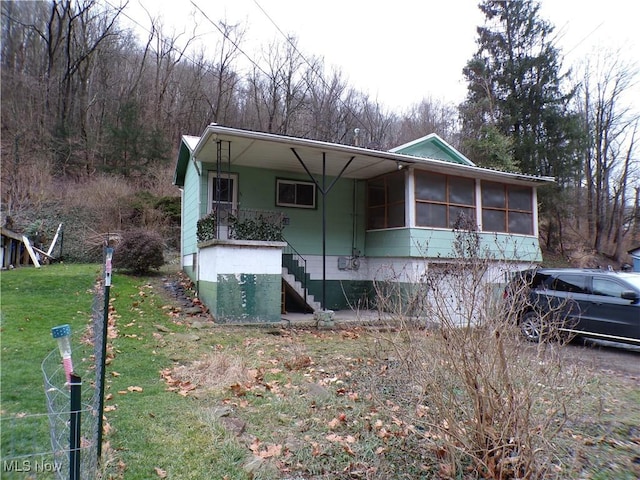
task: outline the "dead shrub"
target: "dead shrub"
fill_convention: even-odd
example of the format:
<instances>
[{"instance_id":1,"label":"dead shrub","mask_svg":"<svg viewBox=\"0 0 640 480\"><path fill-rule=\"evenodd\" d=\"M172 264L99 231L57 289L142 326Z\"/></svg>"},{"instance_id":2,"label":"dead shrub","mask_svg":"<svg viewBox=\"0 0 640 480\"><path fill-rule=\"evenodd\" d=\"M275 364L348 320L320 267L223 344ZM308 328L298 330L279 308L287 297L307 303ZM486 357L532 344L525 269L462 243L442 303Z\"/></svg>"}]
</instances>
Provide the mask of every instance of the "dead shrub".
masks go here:
<instances>
[{"instance_id":1,"label":"dead shrub","mask_svg":"<svg viewBox=\"0 0 640 480\"><path fill-rule=\"evenodd\" d=\"M1 177L3 214L19 219L24 216L29 217L30 210L37 210L56 197L56 186L51 173L51 168L48 162L44 161L40 163L36 161L22 161L18 164L8 166L4 164L3 173Z\"/></svg>"},{"instance_id":2,"label":"dead shrub","mask_svg":"<svg viewBox=\"0 0 640 480\"><path fill-rule=\"evenodd\" d=\"M99 232L115 232L123 230L123 226L127 213L126 208L120 200L133 194L134 190L123 177L104 174L99 174L88 180L74 184L68 184L64 193L66 205L70 208L80 208L91 212L94 219L92 230Z\"/></svg>"},{"instance_id":3,"label":"dead shrub","mask_svg":"<svg viewBox=\"0 0 640 480\"><path fill-rule=\"evenodd\" d=\"M420 312L407 316L407 309L391 312L393 329L375 334L372 353L384 366L370 375L371 394L383 403L391 400L404 407L399 412L408 412L405 421L416 426L416 433L422 436L424 448L439 460L438 470L453 479L472 472L474 477L496 479L518 479L551 478L560 471L559 460L555 458L553 441L570 413L570 407L579 393L580 381L576 370L565 368L556 350L561 346L548 338L537 344L521 340L516 319L518 305L504 303L496 282L505 278L506 266L498 268L487 251L481 251L476 232L460 232L455 247L456 257L446 262L430 262L421 276L422 288L415 289L422 298L408 298L411 304L420 306ZM400 302L379 299L379 305L395 306ZM435 328L415 328L435 324Z\"/></svg>"},{"instance_id":4,"label":"dead shrub","mask_svg":"<svg viewBox=\"0 0 640 480\"><path fill-rule=\"evenodd\" d=\"M90 176L56 177L51 162L34 154L25 159L14 150L14 164L7 168L2 176L2 221L10 217L17 232L24 232L34 225L42 225L40 232L51 238L59 225L63 222L64 242L63 256L66 261L101 261L104 239L107 234L122 232L132 228L142 228L155 231L163 237L170 248L179 248L179 237L180 203L177 189L171 182L172 165L160 166L142 177L128 179L120 175L97 173Z\"/></svg>"}]
</instances>

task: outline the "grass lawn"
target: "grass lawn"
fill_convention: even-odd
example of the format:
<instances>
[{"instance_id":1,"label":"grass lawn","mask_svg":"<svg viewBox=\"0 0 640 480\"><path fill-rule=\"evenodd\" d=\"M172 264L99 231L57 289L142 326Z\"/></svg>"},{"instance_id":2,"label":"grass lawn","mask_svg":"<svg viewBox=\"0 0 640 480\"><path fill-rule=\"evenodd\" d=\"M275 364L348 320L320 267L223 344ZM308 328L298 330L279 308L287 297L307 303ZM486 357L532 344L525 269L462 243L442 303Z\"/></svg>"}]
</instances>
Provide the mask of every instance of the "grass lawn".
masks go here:
<instances>
[{"instance_id":1,"label":"grass lawn","mask_svg":"<svg viewBox=\"0 0 640 480\"><path fill-rule=\"evenodd\" d=\"M19 458L21 456L51 451L50 437L43 377L42 363L53 349L58 357L56 341L51 337L51 327L67 323L71 326L73 343L77 345L88 322L93 297L90 291L100 270L96 265L59 265L40 269L24 268L2 272L0 325L1 371L0 398L2 454L3 459L17 457L22 467L23 461L53 464L53 457L47 454L34 457ZM2 478L26 478L27 473L11 475L2 463ZM80 365L86 345L73 354ZM43 473L37 478L54 478ZM55 365L55 361L47 365Z\"/></svg>"},{"instance_id":2,"label":"grass lawn","mask_svg":"<svg viewBox=\"0 0 640 480\"><path fill-rule=\"evenodd\" d=\"M429 430L424 411L415 409L413 385L389 374L389 366L396 362L393 352L381 352L376 332L361 328L342 330L288 329L221 326L182 313L162 287L162 277L133 277L115 273L111 293L111 344L113 356L107 368L105 456L104 477L115 479L321 479L446 478L442 463L442 436ZM101 267L89 265L53 265L38 270L26 268L2 273L2 379L0 396L3 422L3 457L16 437L14 415L46 412L40 362L56 346L49 333L52 326L69 322L74 332L74 345L83 356L79 335L91 315L92 289ZM578 416L571 416L556 441L557 478L594 479L636 479L640 474L635 464L640 446L640 391L637 380L585 370ZM457 478L477 478L460 471Z\"/></svg>"}]
</instances>

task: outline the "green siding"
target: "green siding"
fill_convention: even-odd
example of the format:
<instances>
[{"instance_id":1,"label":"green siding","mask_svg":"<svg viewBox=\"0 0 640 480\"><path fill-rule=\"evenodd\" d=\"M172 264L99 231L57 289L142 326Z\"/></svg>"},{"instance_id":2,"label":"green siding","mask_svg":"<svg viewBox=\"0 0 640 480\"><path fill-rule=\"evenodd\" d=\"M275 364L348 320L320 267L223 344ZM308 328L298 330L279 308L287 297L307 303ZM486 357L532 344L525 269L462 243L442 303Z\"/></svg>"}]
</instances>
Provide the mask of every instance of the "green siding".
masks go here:
<instances>
[{"instance_id":1,"label":"green siding","mask_svg":"<svg viewBox=\"0 0 640 480\"><path fill-rule=\"evenodd\" d=\"M215 306L217 305L218 293L217 282L199 280L197 283L198 298L210 309L210 312L213 316L216 321L216 310Z\"/></svg>"},{"instance_id":2,"label":"green siding","mask_svg":"<svg viewBox=\"0 0 640 480\"><path fill-rule=\"evenodd\" d=\"M326 280L326 309L335 310L340 310L356 308L365 309L374 308L374 303L375 295L372 281L350 281ZM322 301L322 280L310 280L307 285L309 291L319 303Z\"/></svg>"},{"instance_id":3,"label":"green siding","mask_svg":"<svg viewBox=\"0 0 640 480\"><path fill-rule=\"evenodd\" d=\"M415 314L415 308L419 307L420 302L416 302L425 288L425 284L418 284L402 282L379 282L375 288L372 280L362 281L348 281L326 280L326 308L332 310L373 310L378 309L376 287L386 300L387 304L387 310L398 312L402 309L406 314ZM308 285L309 290L320 303L322 299L322 280L311 280Z\"/></svg>"},{"instance_id":4,"label":"green siding","mask_svg":"<svg viewBox=\"0 0 640 480\"><path fill-rule=\"evenodd\" d=\"M183 268L183 272L187 274L187 276L194 282L198 281L197 280L197 267L195 264L190 266L186 266Z\"/></svg>"},{"instance_id":5,"label":"green siding","mask_svg":"<svg viewBox=\"0 0 640 480\"><path fill-rule=\"evenodd\" d=\"M398 153L402 153L419 157L436 159L460 164L467 164L458 158L452 155L444 149L434 144L418 144L399 151Z\"/></svg>"},{"instance_id":6,"label":"green siding","mask_svg":"<svg viewBox=\"0 0 640 480\"><path fill-rule=\"evenodd\" d=\"M411 229L407 228L401 228L399 229L372 231L366 233L366 247L364 253L366 257L407 257L411 256Z\"/></svg>"},{"instance_id":7,"label":"green siding","mask_svg":"<svg viewBox=\"0 0 640 480\"><path fill-rule=\"evenodd\" d=\"M280 321L281 304L281 292L282 280L280 275L264 275L250 274L230 275L220 274L216 282L199 281L199 296L207 306L209 306L216 322L220 323L265 322L275 322Z\"/></svg>"},{"instance_id":8,"label":"green siding","mask_svg":"<svg viewBox=\"0 0 640 480\"><path fill-rule=\"evenodd\" d=\"M183 198L184 205L183 214L183 239L182 254L186 255L197 252L197 240L196 236L197 230L197 222L200 217L199 210L199 199L200 191L197 172L192 162L189 162L186 173L186 177Z\"/></svg>"},{"instance_id":9,"label":"green siding","mask_svg":"<svg viewBox=\"0 0 640 480\"><path fill-rule=\"evenodd\" d=\"M403 257L426 258L451 258L455 256L454 243L456 236L456 232L445 230L415 229L406 228L402 229L379 231L371 231L366 233L366 246L365 255L369 257ZM542 260L538 239L534 237L488 233L480 233L480 253L490 258L513 261L538 262Z\"/></svg>"},{"instance_id":10,"label":"green siding","mask_svg":"<svg viewBox=\"0 0 640 480\"><path fill-rule=\"evenodd\" d=\"M284 230L285 239L302 255L317 255L322 253L322 195L317 190L316 209L307 209L276 206L276 179L281 178L293 180L310 181L308 175L264 169L238 167L232 169L232 173L237 173L239 193L238 198L239 208L278 211L283 212L289 219L289 223ZM327 255L350 255L353 247L364 251L364 234L359 232L364 232L365 218L365 182L348 179L339 179L326 196L327 214L327 240L326 245ZM200 199L204 210L200 215L206 214L207 190L207 173L205 169L202 174ZM355 184L356 204L355 213L356 227L354 233L354 182ZM326 180L326 188L330 185L334 178L329 176ZM321 177L316 177L321 183Z\"/></svg>"},{"instance_id":11,"label":"green siding","mask_svg":"<svg viewBox=\"0 0 640 480\"><path fill-rule=\"evenodd\" d=\"M435 159L458 164L469 165L473 163L454 149L448 144L442 140L436 137L432 137L422 141L395 151L399 153L425 158Z\"/></svg>"}]
</instances>

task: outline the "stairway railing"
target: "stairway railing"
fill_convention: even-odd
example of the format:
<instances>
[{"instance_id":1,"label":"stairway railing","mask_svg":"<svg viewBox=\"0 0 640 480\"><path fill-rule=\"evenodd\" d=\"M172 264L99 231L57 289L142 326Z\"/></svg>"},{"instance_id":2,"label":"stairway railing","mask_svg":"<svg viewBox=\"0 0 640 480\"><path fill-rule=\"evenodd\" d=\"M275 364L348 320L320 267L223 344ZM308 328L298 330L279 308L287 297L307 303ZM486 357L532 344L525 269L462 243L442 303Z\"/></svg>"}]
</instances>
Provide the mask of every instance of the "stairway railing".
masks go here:
<instances>
[{"instance_id":1,"label":"stairway railing","mask_svg":"<svg viewBox=\"0 0 640 480\"><path fill-rule=\"evenodd\" d=\"M298 281L301 283L304 297L304 302L307 306L307 284L306 280L307 276L307 260L284 238L282 239L287 243L283 251L283 264L294 277Z\"/></svg>"}]
</instances>

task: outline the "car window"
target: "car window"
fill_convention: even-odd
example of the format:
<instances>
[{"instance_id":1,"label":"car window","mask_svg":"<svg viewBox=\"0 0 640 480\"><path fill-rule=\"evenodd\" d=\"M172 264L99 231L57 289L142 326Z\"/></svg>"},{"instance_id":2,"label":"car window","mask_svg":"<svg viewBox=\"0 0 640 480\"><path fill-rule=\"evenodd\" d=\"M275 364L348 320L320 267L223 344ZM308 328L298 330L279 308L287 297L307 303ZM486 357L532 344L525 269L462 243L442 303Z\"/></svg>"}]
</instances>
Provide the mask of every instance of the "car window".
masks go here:
<instances>
[{"instance_id":1,"label":"car window","mask_svg":"<svg viewBox=\"0 0 640 480\"><path fill-rule=\"evenodd\" d=\"M620 298L623 291L626 289L622 286L616 282L607 279L599 278L593 278L593 294L603 296L616 297Z\"/></svg>"},{"instance_id":2,"label":"car window","mask_svg":"<svg viewBox=\"0 0 640 480\"><path fill-rule=\"evenodd\" d=\"M636 273L624 273L619 276L637 290L640 291L640 274Z\"/></svg>"},{"instance_id":3,"label":"car window","mask_svg":"<svg viewBox=\"0 0 640 480\"><path fill-rule=\"evenodd\" d=\"M588 293L586 287L586 277L581 275L558 275L553 282L553 289L559 291L575 293Z\"/></svg>"},{"instance_id":4,"label":"car window","mask_svg":"<svg viewBox=\"0 0 640 480\"><path fill-rule=\"evenodd\" d=\"M537 272L533 278L531 282L531 287L536 289L540 289L549 288L550 279L552 278L551 275L540 272Z\"/></svg>"}]
</instances>

